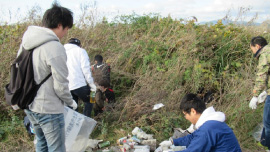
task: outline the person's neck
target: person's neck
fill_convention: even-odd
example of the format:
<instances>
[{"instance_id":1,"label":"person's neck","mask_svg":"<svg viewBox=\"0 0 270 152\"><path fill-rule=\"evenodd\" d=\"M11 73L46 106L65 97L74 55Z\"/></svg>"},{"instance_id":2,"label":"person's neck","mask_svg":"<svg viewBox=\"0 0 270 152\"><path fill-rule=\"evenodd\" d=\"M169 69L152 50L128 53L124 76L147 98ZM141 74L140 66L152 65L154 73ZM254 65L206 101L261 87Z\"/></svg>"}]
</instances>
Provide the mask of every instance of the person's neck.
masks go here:
<instances>
[{"instance_id":1,"label":"person's neck","mask_svg":"<svg viewBox=\"0 0 270 152\"><path fill-rule=\"evenodd\" d=\"M196 124L200 118L201 116L201 114L197 114L195 120L196 118L196 123L193 125L197 125Z\"/></svg>"},{"instance_id":2,"label":"person's neck","mask_svg":"<svg viewBox=\"0 0 270 152\"><path fill-rule=\"evenodd\" d=\"M262 47L258 49L254 55L255 59L257 57L259 57L260 53L263 48L264 47Z\"/></svg>"}]
</instances>

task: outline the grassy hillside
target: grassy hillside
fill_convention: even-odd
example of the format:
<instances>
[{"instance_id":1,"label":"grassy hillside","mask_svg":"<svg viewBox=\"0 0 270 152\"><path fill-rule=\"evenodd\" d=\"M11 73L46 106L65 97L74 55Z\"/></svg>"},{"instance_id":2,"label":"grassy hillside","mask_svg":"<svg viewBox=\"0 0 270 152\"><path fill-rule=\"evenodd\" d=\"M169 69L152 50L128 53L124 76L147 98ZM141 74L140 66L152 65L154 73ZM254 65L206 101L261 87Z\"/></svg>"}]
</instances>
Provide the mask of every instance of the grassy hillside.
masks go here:
<instances>
[{"instance_id":1,"label":"grassy hillside","mask_svg":"<svg viewBox=\"0 0 270 152\"><path fill-rule=\"evenodd\" d=\"M68 38L75 37L80 39L84 48L88 51L91 61L96 54L101 54L112 67L112 84L117 96L117 105L115 110L106 112L102 115L95 118L99 122L91 138L98 138L114 142L119 138L124 136L131 132L134 127L138 126L148 133L154 134L155 138L160 142L173 134L172 128L178 127L185 128L191 124L184 119L179 110L179 100L187 93L196 93L202 97L208 92L213 92L213 100L206 106L212 106L226 114L226 122L232 128L244 151L258 151L263 150L257 144L251 135L253 128L262 121L263 105L258 106L257 110L251 110L248 106L249 101L252 97L251 92L254 83L256 63L249 48L249 42L252 36L262 35L270 42L270 35L264 32L265 28L257 26L223 25L221 21L214 25L197 25L192 22L184 23L180 20L174 20L169 17L162 17L155 15L139 16L135 14L126 16L120 16L113 22L108 23L105 18L102 23L98 23L94 26L85 24L72 28L62 43L66 42ZM24 115L23 111L14 112L4 102L4 93L3 88L9 79L9 65L16 56L23 32L27 29L27 26L34 23L27 22L22 24L0 26L0 44L1 48L0 55L0 83L1 91L0 96L1 104L0 144L0 148L6 151L18 151L33 150L32 138L27 136L22 123L22 119ZM162 103L166 106L156 111L152 111L153 105L158 103ZM36 26L40 21L35 21Z\"/></svg>"}]
</instances>

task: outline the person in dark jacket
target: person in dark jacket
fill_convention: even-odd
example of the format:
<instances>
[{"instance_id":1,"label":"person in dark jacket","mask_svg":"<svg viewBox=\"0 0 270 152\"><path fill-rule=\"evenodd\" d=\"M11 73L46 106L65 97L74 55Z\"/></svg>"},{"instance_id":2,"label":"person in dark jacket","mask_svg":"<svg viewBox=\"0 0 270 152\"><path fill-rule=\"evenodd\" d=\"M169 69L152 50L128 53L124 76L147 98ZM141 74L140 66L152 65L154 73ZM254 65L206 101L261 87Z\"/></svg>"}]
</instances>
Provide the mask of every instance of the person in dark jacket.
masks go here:
<instances>
[{"instance_id":1,"label":"person in dark jacket","mask_svg":"<svg viewBox=\"0 0 270 152\"><path fill-rule=\"evenodd\" d=\"M94 61L95 63L92 67L92 72L95 84L100 85L100 82L104 80L104 81L108 82L109 87L110 85L110 65L107 64L103 62L103 58L101 55L97 55L94 57ZM103 112L104 104L104 103L108 98L105 97L106 94L112 94L113 92L114 91L109 92L109 88L108 90L106 89L103 92L101 89L97 88L95 96L94 111L94 115L97 116L98 114ZM106 88L108 87L104 87Z\"/></svg>"},{"instance_id":2,"label":"person in dark jacket","mask_svg":"<svg viewBox=\"0 0 270 152\"><path fill-rule=\"evenodd\" d=\"M187 94L182 100L180 105L180 109L183 113L186 119L191 122L194 126L195 131L189 135L175 139L171 139L168 141L164 141L160 143L161 147L167 146L171 146L173 144L176 146L186 146L186 149L180 152L222 152L220 151L229 152L241 152L241 149L237 140L232 130L225 122L225 114L221 112L216 112L213 107L206 108L206 106L204 102L194 94Z\"/></svg>"},{"instance_id":3,"label":"person in dark jacket","mask_svg":"<svg viewBox=\"0 0 270 152\"><path fill-rule=\"evenodd\" d=\"M111 109L109 108L114 108L115 99L115 95L113 90L114 89L110 88L110 83L106 80L108 79L100 79L98 82L98 87L102 94L100 95L104 96L104 100L108 103L107 104L105 109L105 103L104 101L102 105L101 104L97 104L98 108L97 106L95 110L94 109L95 115L99 115L98 114L103 112L106 109L107 110Z\"/></svg>"}]
</instances>

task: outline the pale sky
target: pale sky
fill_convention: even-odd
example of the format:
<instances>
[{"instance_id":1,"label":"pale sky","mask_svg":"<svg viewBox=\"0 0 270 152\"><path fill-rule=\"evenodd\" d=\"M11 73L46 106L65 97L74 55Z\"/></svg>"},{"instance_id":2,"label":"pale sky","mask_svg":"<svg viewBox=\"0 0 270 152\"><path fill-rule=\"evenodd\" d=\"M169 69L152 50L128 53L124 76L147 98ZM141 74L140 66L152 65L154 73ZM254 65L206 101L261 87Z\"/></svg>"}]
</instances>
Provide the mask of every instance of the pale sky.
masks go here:
<instances>
[{"instance_id":1,"label":"pale sky","mask_svg":"<svg viewBox=\"0 0 270 152\"><path fill-rule=\"evenodd\" d=\"M93 8L94 2L93 0L57 0L61 5L70 9L73 11L75 18L81 14L81 4L90 6L89 11L94 8L96 8L94 12L96 13L98 17L106 16L110 20L115 16L123 14L128 15L134 12L140 15L152 13L158 13L162 16L165 17L169 15L173 18L180 19L180 18L185 19L189 18L191 16L195 16L198 20L198 22L203 22L221 19L227 15L229 11L232 19L236 18L239 13L239 9L241 8L249 9L243 16L244 16L243 20L248 21L258 13L258 17L256 21L260 23L270 18L270 0L95 0L96 4ZM17 20L16 18L20 18L24 17L33 6L37 6L41 7L42 15L46 9L50 8L53 0L0 0L0 10L2 15L0 17L0 21L13 22Z\"/></svg>"}]
</instances>

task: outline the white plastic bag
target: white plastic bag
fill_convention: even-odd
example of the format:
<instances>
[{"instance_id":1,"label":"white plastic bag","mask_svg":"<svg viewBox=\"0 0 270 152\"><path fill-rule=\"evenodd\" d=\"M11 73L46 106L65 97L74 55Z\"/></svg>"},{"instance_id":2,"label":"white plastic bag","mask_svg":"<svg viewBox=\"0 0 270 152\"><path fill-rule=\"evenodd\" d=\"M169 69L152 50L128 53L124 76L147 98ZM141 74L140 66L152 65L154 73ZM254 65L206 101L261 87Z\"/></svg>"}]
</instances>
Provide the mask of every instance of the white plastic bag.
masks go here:
<instances>
[{"instance_id":1,"label":"white plastic bag","mask_svg":"<svg viewBox=\"0 0 270 152\"><path fill-rule=\"evenodd\" d=\"M66 151L69 152L84 152L87 146L87 142L89 141L89 136L92 132L96 124L96 121L75 111L67 107L66 106L64 111L65 121L65 141Z\"/></svg>"},{"instance_id":2,"label":"white plastic bag","mask_svg":"<svg viewBox=\"0 0 270 152\"><path fill-rule=\"evenodd\" d=\"M252 135L256 141L260 141L261 140L261 136L263 128L263 123L264 122L260 123L254 128Z\"/></svg>"},{"instance_id":3,"label":"white plastic bag","mask_svg":"<svg viewBox=\"0 0 270 152\"><path fill-rule=\"evenodd\" d=\"M140 139L153 139L153 135L151 134L147 134L141 129L139 127L135 127L132 132L132 134L136 136Z\"/></svg>"},{"instance_id":4,"label":"white plastic bag","mask_svg":"<svg viewBox=\"0 0 270 152\"><path fill-rule=\"evenodd\" d=\"M158 104L155 104L153 108L153 110L155 110L159 109L165 105L161 103Z\"/></svg>"}]
</instances>

